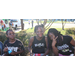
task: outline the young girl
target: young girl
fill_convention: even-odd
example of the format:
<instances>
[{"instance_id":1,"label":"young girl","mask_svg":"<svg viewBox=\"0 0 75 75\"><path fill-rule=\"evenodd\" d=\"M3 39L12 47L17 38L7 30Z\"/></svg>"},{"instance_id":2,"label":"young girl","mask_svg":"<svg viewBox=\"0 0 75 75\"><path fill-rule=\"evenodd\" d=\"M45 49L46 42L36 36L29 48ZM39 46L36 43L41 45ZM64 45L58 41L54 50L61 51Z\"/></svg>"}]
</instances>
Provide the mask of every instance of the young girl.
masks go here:
<instances>
[{"instance_id":1,"label":"young girl","mask_svg":"<svg viewBox=\"0 0 75 75\"><path fill-rule=\"evenodd\" d=\"M34 32L36 33L36 36L30 38L29 45L28 50L29 48L30 54L30 55L37 56L44 56L48 54L49 52L49 51L48 49L45 53L45 49L48 45L47 44L47 37L43 36L44 30L44 29L43 25L39 25L35 26ZM31 50L31 46L32 48L32 53Z\"/></svg>"},{"instance_id":2,"label":"young girl","mask_svg":"<svg viewBox=\"0 0 75 75\"><path fill-rule=\"evenodd\" d=\"M22 54L24 51L24 47L22 43L17 39L15 38L15 34L12 29L10 29L6 31L6 35L8 39L5 41L4 46L4 51L5 55L12 56L17 56L22 55Z\"/></svg>"},{"instance_id":3,"label":"young girl","mask_svg":"<svg viewBox=\"0 0 75 75\"><path fill-rule=\"evenodd\" d=\"M74 51L75 42L72 37L68 36L62 36L64 35L60 34L61 33L56 30L57 29L52 28L50 29L49 30L47 35L48 41L48 48L53 50L54 55L59 56L57 55L62 56L69 56L74 54L75 56L75 49Z\"/></svg>"}]
</instances>

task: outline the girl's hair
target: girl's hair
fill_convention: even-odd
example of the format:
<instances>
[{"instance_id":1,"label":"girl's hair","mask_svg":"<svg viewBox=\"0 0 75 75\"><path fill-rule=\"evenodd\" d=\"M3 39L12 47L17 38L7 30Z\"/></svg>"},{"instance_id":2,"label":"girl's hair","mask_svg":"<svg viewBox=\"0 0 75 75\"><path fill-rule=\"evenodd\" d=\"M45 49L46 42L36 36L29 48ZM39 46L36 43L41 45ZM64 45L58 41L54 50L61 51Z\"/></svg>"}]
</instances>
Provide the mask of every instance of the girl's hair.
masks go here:
<instances>
[{"instance_id":1,"label":"girl's hair","mask_svg":"<svg viewBox=\"0 0 75 75\"><path fill-rule=\"evenodd\" d=\"M58 46L62 45L62 39L61 35L64 36L61 34L60 33L60 32L53 28L49 29L47 36L48 42L48 48L51 49L52 49L52 41L49 36L49 33L53 33L55 36L56 38L57 36L59 37L55 40L57 41L56 45L60 45Z\"/></svg>"},{"instance_id":2,"label":"girl's hair","mask_svg":"<svg viewBox=\"0 0 75 75\"><path fill-rule=\"evenodd\" d=\"M40 25L36 25L34 31L35 33L36 31L39 27L40 27L44 29L44 25L42 24Z\"/></svg>"},{"instance_id":3,"label":"girl's hair","mask_svg":"<svg viewBox=\"0 0 75 75\"><path fill-rule=\"evenodd\" d=\"M8 31L12 31L15 32L11 29L9 29L6 31L6 35L8 35ZM9 38L6 39L9 40Z\"/></svg>"},{"instance_id":4,"label":"girl's hair","mask_svg":"<svg viewBox=\"0 0 75 75\"><path fill-rule=\"evenodd\" d=\"M8 35L8 31L12 31L15 32L11 29L9 29L6 31L6 35Z\"/></svg>"}]
</instances>

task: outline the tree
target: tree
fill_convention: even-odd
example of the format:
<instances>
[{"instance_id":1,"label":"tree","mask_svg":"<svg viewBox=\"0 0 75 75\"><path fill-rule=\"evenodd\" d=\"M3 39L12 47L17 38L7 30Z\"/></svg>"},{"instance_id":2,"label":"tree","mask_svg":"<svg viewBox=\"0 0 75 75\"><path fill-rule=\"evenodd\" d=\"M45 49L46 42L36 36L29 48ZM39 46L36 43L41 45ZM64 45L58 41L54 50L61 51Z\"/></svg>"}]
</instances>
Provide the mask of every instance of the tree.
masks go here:
<instances>
[{"instance_id":1,"label":"tree","mask_svg":"<svg viewBox=\"0 0 75 75\"><path fill-rule=\"evenodd\" d=\"M50 19L49 22L49 24L47 25L44 23L46 26L44 26L45 30L45 31L49 29L50 29L50 28L54 22L56 20L54 19ZM46 18L46 20L47 20L47 19ZM45 22L46 22L46 21L45 20Z\"/></svg>"},{"instance_id":2,"label":"tree","mask_svg":"<svg viewBox=\"0 0 75 75\"><path fill-rule=\"evenodd\" d=\"M47 19L44 19L44 20L43 24L41 18L40 20L40 24L44 25L44 27L45 31L49 29L53 23L54 23L55 19L49 19L49 23L50 24L46 25L47 23ZM39 24L39 19L36 19L38 26Z\"/></svg>"},{"instance_id":3,"label":"tree","mask_svg":"<svg viewBox=\"0 0 75 75\"><path fill-rule=\"evenodd\" d=\"M21 29L24 30L24 26L23 19L21 19Z\"/></svg>"},{"instance_id":4,"label":"tree","mask_svg":"<svg viewBox=\"0 0 75 75\"><path fill-rule=\"evenodd\" d=\"M36 19L37 24L39 25L39 19Z\"/></svg>"},{"instance_id":5,"label":"tree","mask_svg":"<svg viewBox=\"0 0 75 75\"><path fill-rule=\"evenodd\" d=\"M65 22L64 24L63 19L61 19L62 23L62 30L64 30L64 26L65 26L67 20L65 18Z\"/></svg>"},{"instance_id":6,"label":"tree","mask_svg":"<svg viewBox=\"0 0 75 75\"><path fill-rule=\"evenodd\" d=\"M40 19L40 23L44 25L45 31L49 29L50 29L50 28L56 19L49 19L49 21L48 25L46 25L47 21L47 19L44 19L44 20L43 24ZM65 23L63 18L62 20L61 18L62 24L62 30L64 30L64 26L65 26L67 20L65 18ZM36 20L38 25L39 25L39 19Z\"/></svg>"},{"instance_id":7,"label":"tree","mask_svg":"<svg viewBox=\"0 0 75 75\"><path fill-rule=\"evenodd\" d=\"M40 25L43 24L45 27L46 22L47 24L47 19L44 19L44 22L42 23L42 19L36 19L37 24L39 25L39 21L40 21Z\"/></svg>"}]
</instances>

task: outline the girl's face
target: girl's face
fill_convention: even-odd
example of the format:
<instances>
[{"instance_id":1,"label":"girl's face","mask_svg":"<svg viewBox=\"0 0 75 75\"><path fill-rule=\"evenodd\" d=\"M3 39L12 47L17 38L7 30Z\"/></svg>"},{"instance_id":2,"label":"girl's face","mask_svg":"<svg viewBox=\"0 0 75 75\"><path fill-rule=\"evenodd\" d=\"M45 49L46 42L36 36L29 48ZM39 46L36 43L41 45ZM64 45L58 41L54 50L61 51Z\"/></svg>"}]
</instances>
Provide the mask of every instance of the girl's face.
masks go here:
<instances>
[{"instance_id":1,"label":"girl's face","mask_svg":"<svg viewBox=\"0 0 75 75\"><path fill-rule=\"evenodd\" d=\"M36 29L36 35L41 38L42 37L44 32L42 28L41 27L38 27L37 31Z\"/></svg>"},{"instance_id":2,"label":"girl's face","mask_svg":"<svg viewBox=\"0 0 75 75\"><path fill-rule=\"evenodd\" d=\"M13 40L14 38L15 40L15 33L12 31L8 31L8 35L7 36L8 38Z\"/></svg>"},{"instance_id":3,"label":"girl's face","mask_svg":"<svg viewBox=\"0 0 75 75\"><path fill-rule=\"evenodd\" d=\"M52 41L55 37L56 36L52 33L49 33L49 36Z\"/></svg>"}]
</instances>

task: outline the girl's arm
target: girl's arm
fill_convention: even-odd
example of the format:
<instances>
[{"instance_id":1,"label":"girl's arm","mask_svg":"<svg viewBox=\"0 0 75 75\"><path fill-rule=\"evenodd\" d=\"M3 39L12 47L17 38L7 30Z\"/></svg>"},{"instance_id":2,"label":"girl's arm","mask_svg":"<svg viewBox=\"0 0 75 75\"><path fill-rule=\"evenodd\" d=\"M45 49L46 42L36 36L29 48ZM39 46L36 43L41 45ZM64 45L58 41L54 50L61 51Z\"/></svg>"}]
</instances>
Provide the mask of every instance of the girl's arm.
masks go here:
<instances>
[{"instance_id":1,"label":"girl's arm","mask_svg":"<svg viewBox=\"0 0 75 75\"><path fill-rule=\"evenodd\" d=\"M75 42L73 38L70 43L74 46L75 46Z\"/></svg>"},{"instance_id":2,"label":"girl's arm","mask_svg":"<svg viewBox=\"0 0 75 75\"><path fill-rule=\"evenodd\" d=\"M56 39L59 37L55 37L57 38L53 39L52 43L52 47L54 55L57 56L59 55L57 47L55 46L57 42L56 43Z\"/></svg>"},{"instance_id":3,"label":"girl's arm","mask_svg":"<svg viewBox=\"0 0 75 75\"><path fill-rule=\"evenodd\" d=\"M45 37L46 44L47 50L44 54L43 56L46 56L50 51L48 48L48 44L47 37Z\"/></svg>"},{"instance_id":4,"label":"girl's arm","mask_svg":"<svg viewBox=\"0 0 75 75\"><path fill-rule=\"evenodd\" d=\"M53 52L55 56L58 56L58 51L57 47L53 46L52 45Z\"/></svg>"},{"instance_id":5,"label":"girl's arm","mask_svg":"<svg viewBox=\"0 0 75 75\"><path fill-rule=\"evenodd\" d=\"M30 53L31 56L32 54L31 48L34 38L34 37L31 37L29 41L28 49Z\"/></svg>"},{"instance_id":6,"label":"girl's arm","mask_svg":"<svg viewBox=\"0 0 75 75\"><path fill-rule=\"evenodd\" d=\"M9 54L14 55L15 55L23 53L25 50L25 49L22 43L20 43L21 45L21 47L18 47L18 50L20 51L14 52L14 51L11 53Z\"/></svg>"},{"instance_id":7,"label":"girl's arm","mask_svg":"<svg viewBox=\"0 0 75 75\"><path fill-rule=\"evenodd\" d=\"M70 43L74 46L75 46L75 43L74 39L72 39ZM75 47L74 48L74 57L75 55Z\"/></svg>"},{"instance_id":8,"label":"girl's arm","mask_svg":"<svg viewBox=\"0 0 75 75\"><path fill-rule=\"evenodd\" d=\"M20 54L24 52L24 50L19 50L21 51L9 53L12 55L15 55Z\"/></svg>"}]
</instances>

